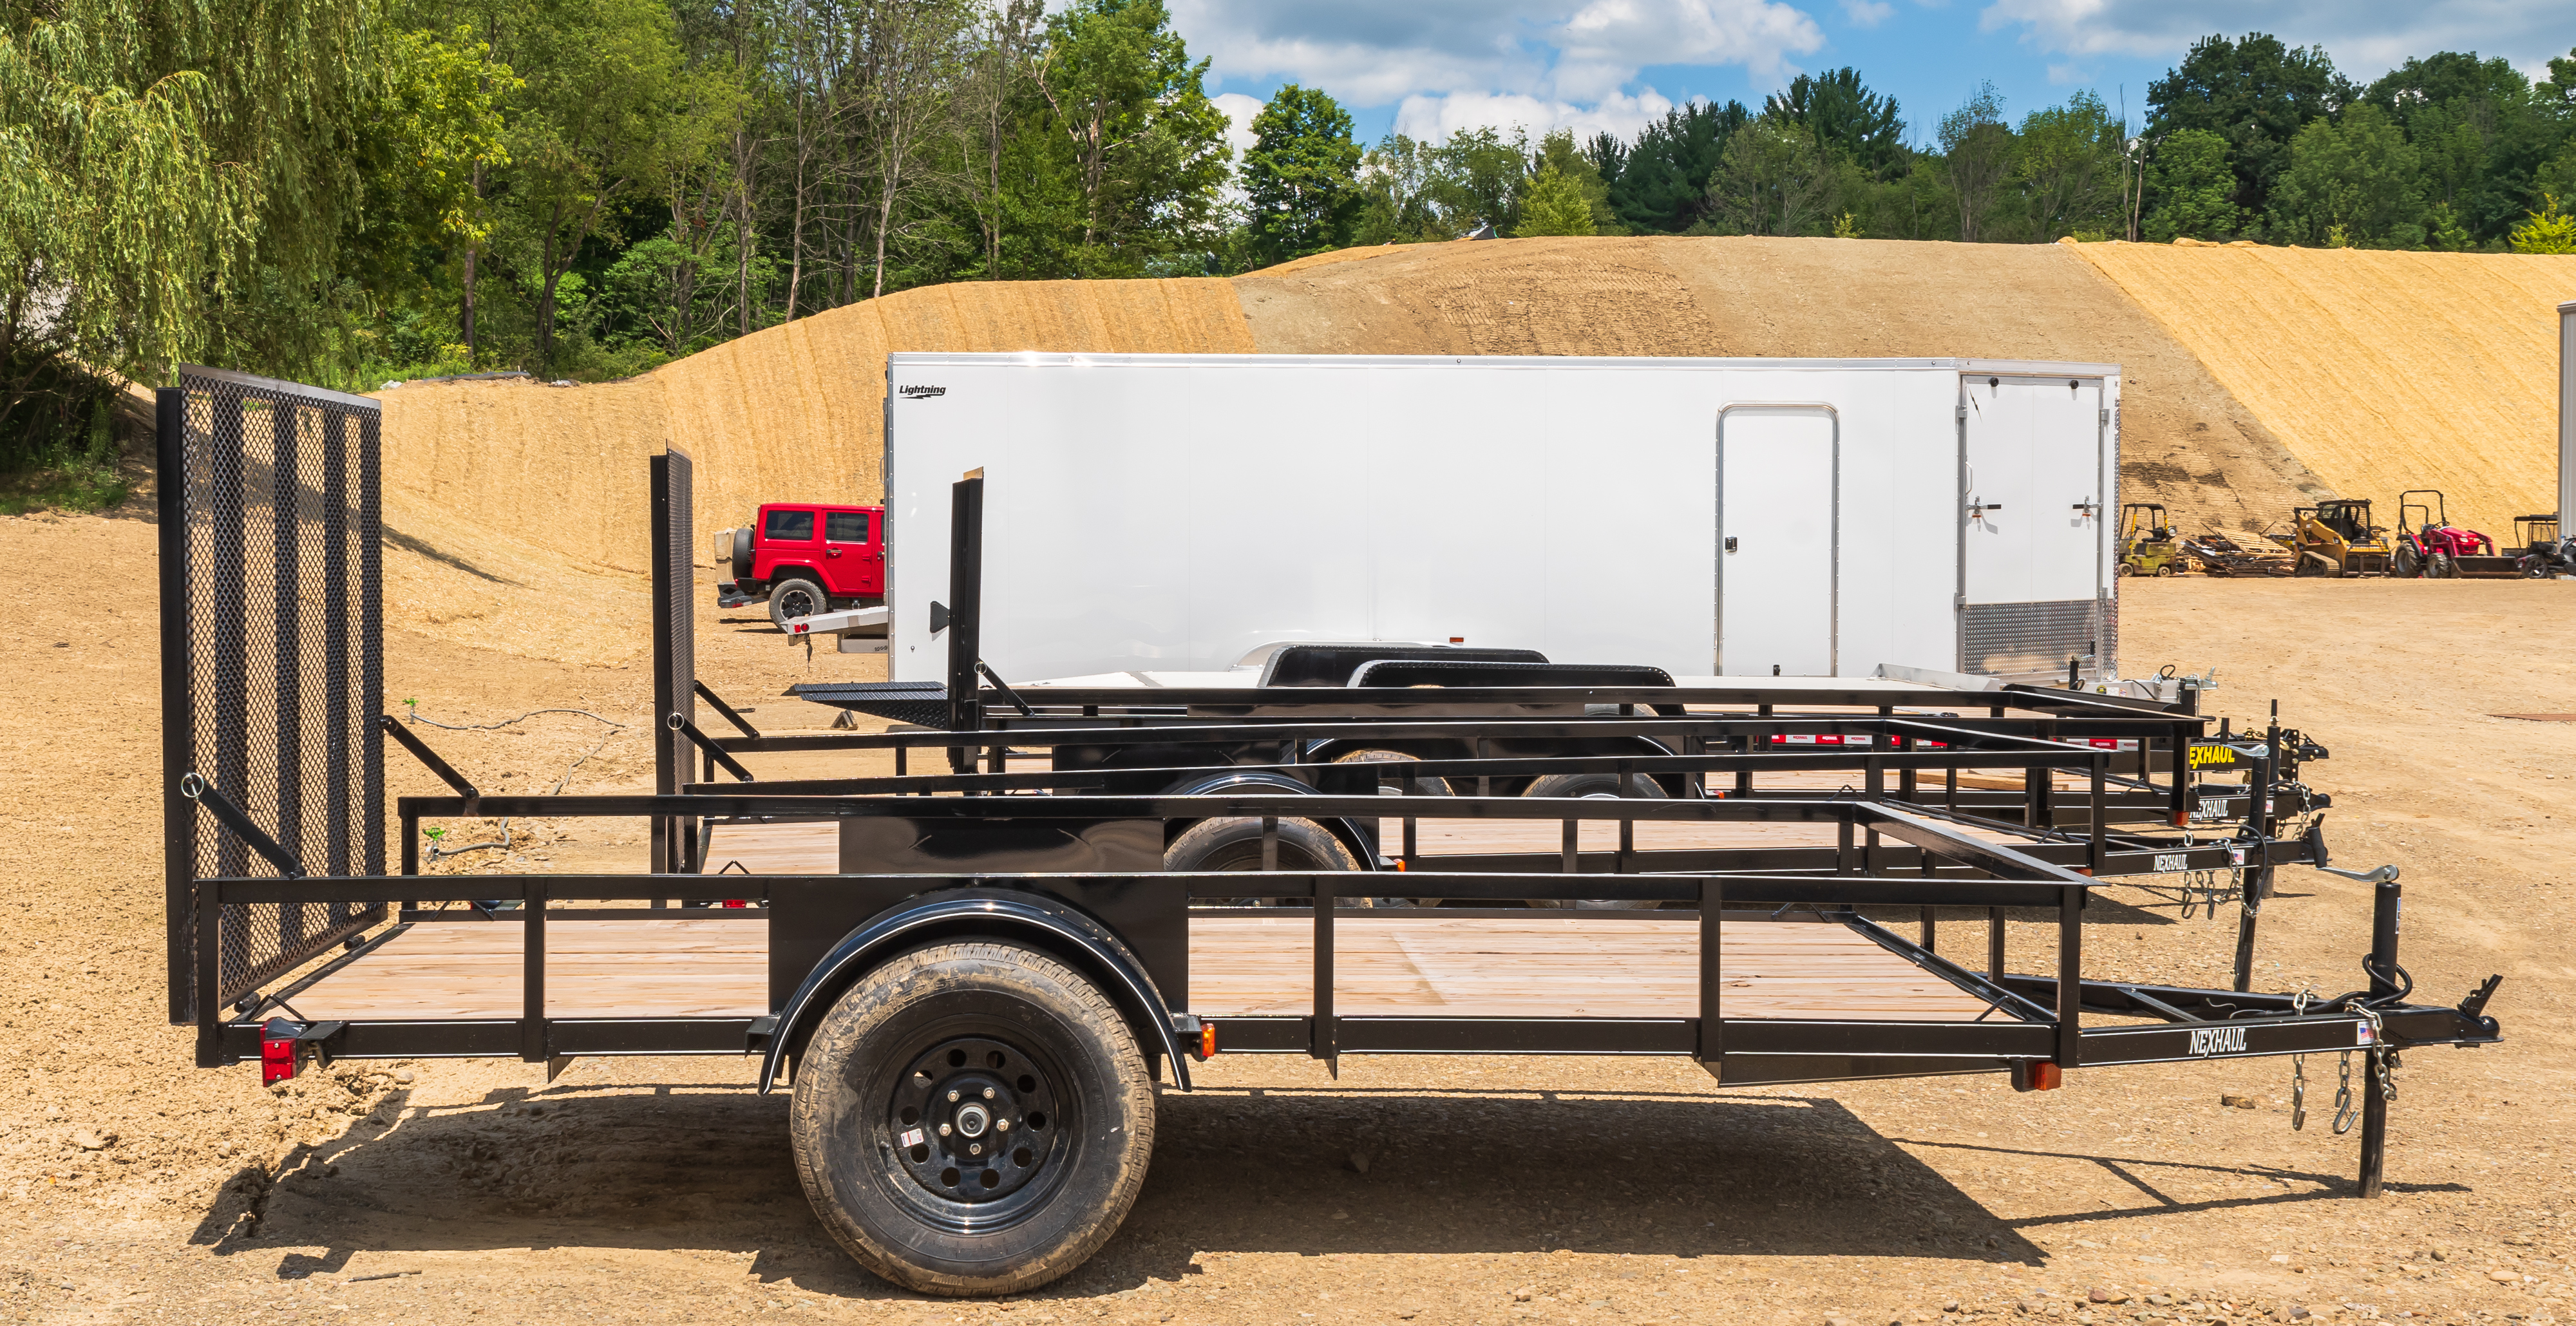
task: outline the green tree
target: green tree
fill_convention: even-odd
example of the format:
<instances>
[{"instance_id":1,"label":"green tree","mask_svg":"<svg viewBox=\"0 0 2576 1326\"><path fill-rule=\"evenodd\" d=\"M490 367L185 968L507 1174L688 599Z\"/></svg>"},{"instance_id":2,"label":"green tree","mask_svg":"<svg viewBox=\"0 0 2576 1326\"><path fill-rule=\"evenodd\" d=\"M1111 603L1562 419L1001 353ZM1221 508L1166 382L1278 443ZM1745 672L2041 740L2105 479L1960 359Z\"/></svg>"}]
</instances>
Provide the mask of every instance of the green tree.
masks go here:
<instances>
[{"instance_id":1,"label":"green tree","mask_svg":"<svg viewBox=\"0 0 2576 1326\"><path fill-rule=\"evenodd\" d=\"M1517 131L1508 139L1497 129L1482 127L1457 131L1430 152L1433 167L1425 192L1455 234L1467 234L1481 224L1491 226L1496 234L1509 234L1516 228L1529 174L1529 152L1525 134Z\"/></svg>"},{"instance_id":2,"label":"green tree","mask_svg":"<svg viewBox=\"0 0 2576 1326\"><path fill-rule=\"evenodd\" d=\"M510 168L502 185L510 256L535 289L533 362L550 367L555 357L559 295L563 280L585 256L585 246L618 206L651 198L668 163L670 122L684 95L684 74L671 11L662 0L521 0L502 19L496 49L525 82L508 103Z\"/></svg>"},{"instance_id":3,"label":"green tree","mask_svg":"<svg viewBox=\"0 0 2576 1326\"><path fill-rule=\"evenodd\" d=\"M2214 34L2195 43L2180 65L2149 85L2148 136L2159 137L2190 129L2214 132L2227 139L2238 184L2232 201L2248 216L2264 216L2270 209L2270 188L2287 165L2290 143L2303 126L2353 100L2354 90L2320 47L2292 48L2268 34L2252 33L2235 42Z\"/></svg>"},{"instance_id":4,"label":"green tree","mask_svg":"<svg viewBox=\"0 0 2576 1326\"><path fill-rule=\"evenodd\" d=\"M2087 90L2072 95L2064 105L2035 111L2023 119L2011 176L2024 190L2037 240L2047 242L2079 230L2105 230L2117 222L2120 161L2124 132L2097 94Z\"/></svg>"},{"instance_id":5,"label":"green tree","mask_svg":"<svg viewBox=\"0 0 2576 1326\"><path fill-rule=\"evenodd\" d=\"M1874 180L1892 179L1904 172L1912 155L1903 140L1906 128L1895 99L1869 90L1856 69L1848 66L1819 75L1797 75L1785 90L1770 95L1763 116L1804 126L1821 146L1862 167Z\"/></svg>"},{"instance_id":6,"label":"green tree","mask_svg":"<svg viewBox=\"0 0 2576 1326\"><path fill-rule=\"evenodd\" d=\"M1676 107L1644 127L1615 173L1606 170L1610 202L1624 226L1636 233L1681 233L1705 217L1708 183L1728 138L1753 118L1743 103L1730 101L1723 106L1699 101Z\"/></svg>"},{"instance_id":7,"label":"green tree","mask_svg":"<svg viewBox=\"0 0 2576 1326\"><path fill-rule=\"evenodd\" d=\"M1204 95L1207 61L1192 62L1161 0L1080 0L1050 17L1045 48L1034 77L1047 109L1044 124L1069 150L1080 219L1079 239L1071 246L1071 276L1142 275L1157 258L1213 242L1220 190L1227 179L1231 150L1225 142L1226 117Z\"/></svg>"},{"instance_id":8,"label":"green tree","mask_svg":"<svg viewBox=\"0 0 2576 1326\"><path fill-rule=\"evenodd\" d=\"M1438 165L1432 144L1401 134L1390 134L1363 155L1358 185L1361 201L1354 226L1353 243L1376 244L1450 238L1430 190Z\"/></svg>"},{"instance_id":9,"label":"green tree","mask_svg":"<svg viewBox=\"0 0 2576 1326\"><path fill-rule=\"evenodd\" d=\"M1254 145L1246 152L1242 170L1255 263L1266 266L1345 245L1361 199L1357 177L1363 153L1351 137L1352 121L1348 113L1328 94L1292 83L1282 87L1253 119Z\"/></svg>"},{"instance_id":10,"label":"green tree","mask_svg":"<svg viewBox=\"0 0 2576 1326\"><path fill-rule=\"evenodd\" d=\"M2525 222L2513 231L2509 241L2513 251L2520 253L2555 254L2576 253L2576 217L2561 212L2556 196L2544 197L2542 207L2529 213Z\"/></svg>"},{"instance_id":11,"label":"green tree","mask_svg":"<svg viewBox=\"0 0 2576 1326\"><path fill-rule=\"evenodd\" d=\"M1752 235L1802 235L1814 232L1827 212L1835 184L1835 165L1804 126L1788 120L1764 117L1732 135L1708 184L1708 212L1737 233Z\"/></svg>"},{"instance_id":12,"label":"green tree","mask_svg":"<svg viewBox=\"0 0 2576 1326\"><path fill-rule=\"evenodd\" d=\"M1536 175L1551 168L1573 185L1586 201L1591 228L1581 234L1626 234L1609 199L1609 184L1592 152L1577 146L1571 130L1559 129L1543 135L1531 159L1532 189L1536 189Z\"/></svg>"},{"instance_id":13,"label":"green tree","mask_svg":"<svg viewBox=\"0 0 2576 1326\"><path fill-rule=\"evenodd\" d=\"M2185 129L2171 133L2156 144L2146 170L2147 197L2154 203L2141 228L2146 239L2164 243L2178 237L2221 239L2235 234L2241 214L2233 200L2238 178L2231 165L2227 139L2209 130Z\"/></svg>"},{"instance_id":14,"label":"green tree","mask_svg":"<svg viewBox=\"0 0 2576 1326\"><path fill-rule=\"evenodd\" d=\"M1941 118L1937 133L1947 177L1957 208L1959 241L1976 243L1988 226L2012 167L2017 145L2011 128L2002 120L2002 102L1991 83L1984 83L1965 103Z\"/></svg>"},{"instance_id":15,"label":"green tree","mask_svg":"<svg viewBox=\"0 0 2576 1326\"><path fill-rule=\"evenodd\" d=\"M2326 243L2338 238L2354 247L2415 248L2425 243L2425 208L2417 154L2396 124L2379 107L2364 102L2345 111L2340 124L2328 119L2314 120L2292 140L2289 164L2275 185L2268 234L2285 242Z\"/></svg>"},{"instance_id":16,"label":"green tree","mask_svg":"<svg viewBox=\"0 0 2576 1326\"><path fill-rule=\"evenodd\" d=\"M1520 220L1512 235L1521 238L1548 236L1587 236L1595 233L1591 204L1580 184L1551 164L1542 164L1532 177L1520 209Z\"/></svg>"}]
</instances>

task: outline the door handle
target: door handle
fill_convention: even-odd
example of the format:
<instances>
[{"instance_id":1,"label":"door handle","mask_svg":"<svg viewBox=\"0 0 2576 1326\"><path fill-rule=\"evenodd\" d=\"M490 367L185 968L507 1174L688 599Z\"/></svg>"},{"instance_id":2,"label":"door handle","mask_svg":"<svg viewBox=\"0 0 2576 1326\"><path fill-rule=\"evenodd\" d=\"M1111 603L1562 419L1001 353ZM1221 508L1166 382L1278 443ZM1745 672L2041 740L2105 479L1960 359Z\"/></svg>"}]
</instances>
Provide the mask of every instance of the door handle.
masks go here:
<instances>
[{"instance_id":1,"label":"door handle","mask_svg":"<svg viewBox=\"0 0 2576 1326\"><path fill-rule=\"evenodd\" d=\"M1738 539L1734 536L1724 537L1723 546L1726 553L1734 553L1738 551Z\"/></svg>"},{"instance_id":2,"label":"door handle","mask_svg":"<svg viewBox=\"0 0 2576 1326\"><path fill-rule=\"evenodd\" d=\"M2003 505L1999 503L1987 504L1972 502L1967 509L1972 518L1981 518L1984 513L1990 511L1999 511L2003 509Z\"/></svg>"},{"instance_id":3,"label":"door handle","mask_svg":"<svg viewBox=\"0 0 2576 1326\"><path fill-rule=\"evenodd\" d=\"M842 555L842 550L838 548L827 548L826 553L827 557L832 557L836 558Z\"/></svg>"}]
</instances>

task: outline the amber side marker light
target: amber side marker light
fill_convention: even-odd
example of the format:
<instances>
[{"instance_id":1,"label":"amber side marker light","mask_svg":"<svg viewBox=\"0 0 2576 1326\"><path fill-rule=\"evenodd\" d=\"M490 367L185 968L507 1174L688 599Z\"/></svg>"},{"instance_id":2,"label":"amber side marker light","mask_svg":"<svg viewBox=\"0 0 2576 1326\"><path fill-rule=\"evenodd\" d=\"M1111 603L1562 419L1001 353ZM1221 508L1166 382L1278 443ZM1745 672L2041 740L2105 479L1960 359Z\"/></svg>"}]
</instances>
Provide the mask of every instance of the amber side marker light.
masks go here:
<instances>
[{"instance_id":1,"label":"amber side marker light","mask_svg":"<svg viewBox=\"0 0 2576 1326\"><path fill-rule=\"evenodd\" d=\"M2062 1085L2062 1067L2052 1062L2041 1061L2016 1064L2013 1069L2012 1077L2014 1089L2021 1092L2055 1090Z\"/></svg>"},{"instance_id":2,"label":"amber side marker light","mask_svg":"<svg viewBox=\"0 0 2576 1326\"><path fill-rule=\"evenodd\" d=\"M1198 1052L1197 1057L1203 1061L1213 1057L1217 1050L1217 1040L1216 1025L1211 1021L1202 1021L1200 1029Z\"/></svg>"}]
</instances>

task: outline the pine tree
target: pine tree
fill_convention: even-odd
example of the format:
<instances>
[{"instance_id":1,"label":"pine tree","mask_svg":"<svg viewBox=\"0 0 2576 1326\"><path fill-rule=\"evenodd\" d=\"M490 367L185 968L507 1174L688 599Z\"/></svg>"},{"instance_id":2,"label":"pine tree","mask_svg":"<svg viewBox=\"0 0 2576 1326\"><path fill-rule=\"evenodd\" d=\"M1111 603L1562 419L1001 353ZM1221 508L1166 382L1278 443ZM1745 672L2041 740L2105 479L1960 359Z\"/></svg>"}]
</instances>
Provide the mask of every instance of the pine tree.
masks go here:
<instances>
[{"instance_id":1,"label":"pine tree","mask_svg":"<svg viewBox=\"0 0 2576 1326\"><path fill-rule=\"evenodd\" d=\"M1522 204L1520 225L1511 233L1518 238L1549 236L1587 236L1595 233L1591 204L1579 183L1549 164L1542 167L1532 180Z\"/></svg>"}]
</instances>

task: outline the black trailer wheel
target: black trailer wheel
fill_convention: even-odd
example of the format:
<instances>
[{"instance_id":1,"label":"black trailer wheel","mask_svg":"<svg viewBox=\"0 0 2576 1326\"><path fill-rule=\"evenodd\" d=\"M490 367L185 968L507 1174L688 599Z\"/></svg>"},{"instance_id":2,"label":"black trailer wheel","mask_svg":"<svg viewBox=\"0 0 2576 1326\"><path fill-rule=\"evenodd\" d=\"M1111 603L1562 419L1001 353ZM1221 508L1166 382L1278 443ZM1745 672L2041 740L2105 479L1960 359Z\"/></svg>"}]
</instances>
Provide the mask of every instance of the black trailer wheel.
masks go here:
<instances>
[{"instance_id":1,"label":"black trailer wheel","mask_svg":"<svg viewBox=\"0 0 2576 1326\"><path fill-rule=\"evenodd\" d=\"M1535 780L1522 794L1529 797L1566 797L1586 799L1621 799L1619 775L1608 772L1552 774ZM1650 900L1556 900L1532 900L1531 906L1552 909L1640 910L1657 908L1661 904ZM1632 775L1634 790L1632 797L1660 799L1668 795L1649 775Z\"/></svg>"},{"instance_id":2,"label":"black trailer wheel","mask_svg":"<svg viewBox=\"0 0 2576 1326\"><path fill-rule=\"evenodd\" d=\"M774 624L782 631L787 631L789 622L795 619L819 614L828 610L830 601L822 588L812 580L803 578L786 578L775 583L770 594L770 612Z\"/></svg>"},{"instance_id":3,"label":"black trailer wheel","mask_svg":"<svg viewBox=\"0 0 2576 1326\"><path fill-rule=\"evenodd\" d=\"M1228 817L1200 821L1181 833L1165 850L1164 870L1180 872L1258 871L1262 869L1262 826L1258 817ZM1338 839L1314 820L1298 817L1283 817L1278 820L1276 869L1284 872L1357 871L1358 862Z\"/></svg>"},{"instance_id":4,"label":"black trailer wheel","mask_svg":"<svg viewBox=\"0 0 2576 1326\"><path fill-rule=\"evenodd\" d=\"M980 941L934 945L907 953L862 977L825 1016L796 1067L789 1128L796 1168L810 1202L836 1240L866 1268L906 1289L949 1296L1001 1295L1032 1290L1075 1269L1112 1237L1135 1200L1150 1161L1155 1124L1154 1090L1143 1055L1123 1017L1091 982L1052 958L1016 944Z\"/></svg>"}]
</instances>

